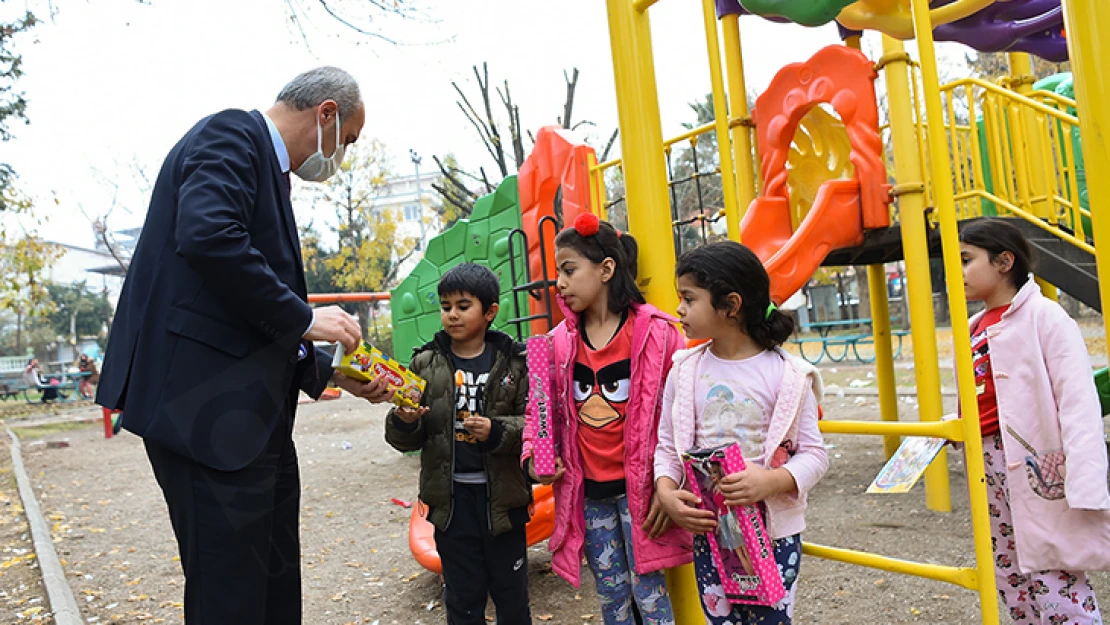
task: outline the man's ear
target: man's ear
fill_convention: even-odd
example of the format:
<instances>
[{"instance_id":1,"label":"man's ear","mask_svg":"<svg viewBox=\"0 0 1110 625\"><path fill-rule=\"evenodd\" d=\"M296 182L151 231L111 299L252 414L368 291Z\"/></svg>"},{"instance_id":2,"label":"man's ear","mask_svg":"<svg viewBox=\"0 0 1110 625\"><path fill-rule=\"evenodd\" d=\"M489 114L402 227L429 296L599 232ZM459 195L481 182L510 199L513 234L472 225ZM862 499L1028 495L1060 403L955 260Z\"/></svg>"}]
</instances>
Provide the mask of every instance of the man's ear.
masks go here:
<instances>
[{"instance_id":1,"label":"man's ear","mask_svg":"<svg viewBox=\"0 0 1110 625\"><path fill-rule=\"evenodd\" d=\"M326 99L317 108L317 119L322 126L335 119L338 111L338 105L336 101L331 99Z\"/></svg>"},{"instance_id":2,"label":"man's ear","mask_svg":"<svg viewBox=\"0 0 1110 625\"><path fill-rule=\"evenodd\" d=\"M496 318L499 311L499 305L496 301L490 305L488 310L484 313L484 317L488 324L492 324Z\"/></svg>"}]
</instances>

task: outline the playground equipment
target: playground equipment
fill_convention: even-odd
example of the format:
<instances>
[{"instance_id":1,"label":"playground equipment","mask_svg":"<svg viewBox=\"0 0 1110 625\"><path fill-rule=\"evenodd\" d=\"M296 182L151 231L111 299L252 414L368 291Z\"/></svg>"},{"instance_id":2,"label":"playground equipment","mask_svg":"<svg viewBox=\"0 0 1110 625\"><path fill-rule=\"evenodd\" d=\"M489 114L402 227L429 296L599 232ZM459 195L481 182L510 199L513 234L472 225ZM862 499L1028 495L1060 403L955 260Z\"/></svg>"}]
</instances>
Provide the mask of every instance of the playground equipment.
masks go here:
<instances>
[{"instance_id":1,"label":"playground equipment","mask_svg":"<svg viewBox=\"0 0 1110 625\"><path fill-rule=\"evenodd\" d=\"M858 0L702 0L715 121L664 141L660 127L648 11L656 0L607 0L623 159L595 164L592 151L564 132L546 129L536 136L538 148L520 173L520 221L528 252L518 268L510 251L514 237L503 230L506 255L497 259L522 277L506 297L531 314L516 318L519 335L547 329L535 316L545 308L553 259L542 254L558 226L586 209L604 216L610 207L625 202L630 230L651 254L642 255L640 273L648 300L666 311L675 308L673 256L691 230L707 238L708 225L723 217L730 237L755 248L770 270L775 299L782 302L822 264L869 264L876 374L883 422L822 421L825 433L880 435L889 456L903 435L938 436L965 443L975 549L973 567L940 566L814 544L804 546L809 555L947 582L978 592L984 624L998 621L970 348L963 282L947 280L963 419L943 422L929 261L942 239L945 273L959 276L957 222L992 215L1008 217L1028 234L1043 256L1038 279L1051 297L1057 287L1100 309L1110 290L1097 281L1097 269L1110 261L1093 240L1110 238L1110 219L1099 219L1098 202L1110 202L1110 157L1101 142L1081 151L1079 136L1099 142L1110 114L1110 86L1098 71L1110 65L1110 49L1099 40L1110 24L1095 0ZM807 63L787 67L758 100L754 116L747 111L738 16L750 13L812 25L837 21L847 42L822 51ZM905 259L920 423L899 423L883 262ZM1009 51L1012 77L1000 84L972 78L941 86L937 74L934 39L960 41L987 51ZM1033 85L1029 60L1024 51L1055 61L1069 55L1076 73L1078 103L1057 86ZM394 291L394 309L432 314L424 301L447 263L467 256L453 251L437 255L435 269L425 269L413 287ZM668 581L680 624L703 621L691 572L685 568L669 572ZM699 188L697 210L679 215L675 189L681 184L698 184L708 176L721 176L721 205L706 205ZM926 502L933 510L951 510L944 452L926 473ZM434 567L429 525L414 510L409 541L422 565ZM859 29L883 32L881 58L869 60L859 49ZM889 127L879 128L873 84L882 75L889 104ZM671 156L684 145L694 152L693 174L677 180ZM624 197L606 198L605 176L619 168L626 186ZM716 137L716 162L699 162L696 149L700 136ZM1110 378L1103 369L1095 378L1106 405L1110 405ZM900 42L916 35L921 58L913 60ZM881 155L885 135L893 162L893 185ZM759 177L752 165L752 143L758 143ZM529 527L530 542L548 530ZM439 324L412 320L419 329ZM828 103L840 119L817 105ZM500 205L514 205L505 194Z\"/></svg>"}]
</instances>

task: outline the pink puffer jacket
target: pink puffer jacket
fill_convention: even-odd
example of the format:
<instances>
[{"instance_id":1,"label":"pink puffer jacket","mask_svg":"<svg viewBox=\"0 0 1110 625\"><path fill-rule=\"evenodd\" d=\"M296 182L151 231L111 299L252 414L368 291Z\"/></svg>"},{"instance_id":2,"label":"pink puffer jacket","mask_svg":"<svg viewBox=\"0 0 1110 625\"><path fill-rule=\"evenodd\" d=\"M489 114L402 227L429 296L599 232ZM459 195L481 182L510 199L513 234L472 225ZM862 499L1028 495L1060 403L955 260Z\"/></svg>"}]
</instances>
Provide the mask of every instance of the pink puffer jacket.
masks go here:
<instances>
[{"instance_id":1,"label":"pink puffer jacket","mask_svg":"<svg viewBox=\"0 0 1110 625\"><path fill-rule=\"evenodd\" d=\"M692 562L692 536L684 530L675 526L654 541L640 528L646 519L654 489L653 455L657 444L657 432L661 411L661 397L674 352L684 346L684 340L674 318L647 304L632 306L634 318L630 397L626 412L625 464L628 505L632 516L633 542L637 573L641 574ZM581 563L584 552L585 526L584 475L580 450L576 444L578 420L567 412L559 425L559 439L576 443L563 445L561 457L567 473L554 485L556 511L554 532L549 541L553 570L577 588L580 584ZM551 332L557 370L556 392L566 406L573 407L572 375L579 339L578 316L567 308L560 297L558 301L567 318ZM524 434L522 462L531 457L533 433L526 427Z\"/></svg>"}]
</instances>

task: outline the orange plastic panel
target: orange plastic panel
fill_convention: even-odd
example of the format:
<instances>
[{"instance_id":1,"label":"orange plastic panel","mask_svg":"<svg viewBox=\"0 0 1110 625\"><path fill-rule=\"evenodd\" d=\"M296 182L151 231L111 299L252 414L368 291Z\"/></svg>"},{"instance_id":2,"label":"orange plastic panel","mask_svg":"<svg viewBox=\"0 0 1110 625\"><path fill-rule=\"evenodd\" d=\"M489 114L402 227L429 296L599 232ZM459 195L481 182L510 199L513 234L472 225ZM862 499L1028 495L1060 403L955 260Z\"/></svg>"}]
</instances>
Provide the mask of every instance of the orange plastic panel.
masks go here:
<instances>
[{"instance_id":1,"label":"orange plastic panel","mask_svg":"<svg viewBox=\"0 0 1110 625\"><path fill-rule=\"evenodd\" d=\"M419 501L413 507L410 517L409 538L410 550L417 562L426 569L442 575L442 565L436 547L434 536L434 526L426 520L428 508L424 503ZM533 504L532 517L526 527L527 545L531 546L548 539L553 533L555 516L553 489L548 485L534 485L533 490Z\"/></svg>"},{"instance_id":2,"label":"orange plastic panel","mask_svg":"<svg viewBox=\"0 0 1110 625\"><path fill-rule=\"evenodd\" d=\"M529 267L532 280L542 280L543 269L540 251L541 238L539 223L545 216L554 216L554 199L561 186L561 224L571 224L581 212L596 212L591 206L588 156L594 154L594 150L577 138L573 133L558 126L548 126L540 129L536 135L533 150L518 172L518 181L523 229L528 238ZM555 280L554 248L552 227L546 226L543 230L543 244L547 251L547 276ZM541 314L546 305L544 300L531 299L531 314ZM545 334L548 330L543 319L532 323L532 334ZM557 306L552 306L553 325L562 320L562 314ZM556 295L552 287L552 302Z\"/></svg>"},{"instance_id":3,"label":"orange plastic panel","mask_svg":"<svg viewBox=\"0 0 1110 625\"><path fill-rule=\"evenodd\" d=\"M807 282L830 251L863 243L864 230L889 226L889 193L878 125L878 111L873 82L877 76L872 64L861 52L842 46L830 46L819 51L809 61L785 66L757 101L754 114L764 188L763 195L752 202L741 224L743 240L762 260L771 277L773 302L782 303ZM787 166L791 145L800 122L807 112L821 103L830 104L840 116L851 143L850 159L855 170L855 179L825 181L819 189L812 208L795 231L791 219Z\"/></svg>"}]
</instances>

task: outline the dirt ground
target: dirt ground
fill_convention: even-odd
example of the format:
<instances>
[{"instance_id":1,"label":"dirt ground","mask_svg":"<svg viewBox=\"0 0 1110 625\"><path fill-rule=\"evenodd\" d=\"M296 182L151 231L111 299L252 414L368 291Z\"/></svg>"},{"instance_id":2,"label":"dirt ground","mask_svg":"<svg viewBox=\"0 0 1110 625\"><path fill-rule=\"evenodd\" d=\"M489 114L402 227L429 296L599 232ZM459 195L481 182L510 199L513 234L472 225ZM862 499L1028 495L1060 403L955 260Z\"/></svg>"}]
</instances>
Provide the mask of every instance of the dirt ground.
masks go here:
<instances>
[{"instance_id":1,"label":"dirt ground","mask_svg":"<svg viewBox=\"0 0 1110 625\"><path fill-rule=\"evenodd\" d=\"M12 467L9 448L11 440L5 432L0 432L0 623L54 623L43 583Z\"/></svg>"},{"instance_id":2,"label":"dirt ground","mask_svg":"<svg viewBox=\"0 0 1110 625\"><path fill-rule=\"evenodd\" d=\"M302 531L305 623L313 625L443 623L438 577L420 568L408 553L407 526L410 511L390 501L415 499L419 459L394 452L382 439L384 410L350 398L301 406L296 431L303 486ZM44 512L54 524L55 542L88 623L181 623L183 582L165 507L138 439L126 434L107 441L98 425L83 425L71 430L23 431L24 455ZM970 565L973 560L962 463L957 453L949 454L954 511L940 514L926 509L922 485L905 495L868 495L863 492L883 464L881 442L873 437L827 436L831 469L811 495L806 541L940 564ZM946 584L807 558L803 560L796 622L836 625L921 623L959 625L978 622L978 600L972 592ZM587 574L578 592L552 573L545 543L530 550L531 602L537 623L600 623L599 604ZM835 386L824 404L826 418L878 419L877 399L839 395ZM15 536L6 523L4 490L0 489L0 560L13 556L9 544ZM1110 579L1096 573L1095 586L1104 599L1110 595ZM912 398L901 401L902 419L917 418ZM0 593L0 605L13 600L33 601L34 592L21 592L15 600ZM865 378L867 369L840 369L838 375ZM53 448L33 442L68 439L69 447ZM10 594L12 583L0 568L0 589Z\"/></svg>"}]
</instances>

